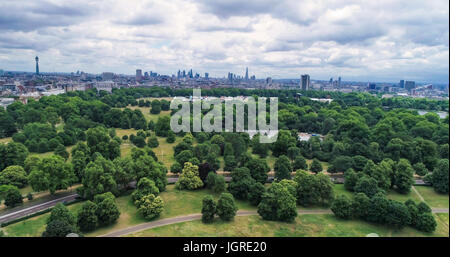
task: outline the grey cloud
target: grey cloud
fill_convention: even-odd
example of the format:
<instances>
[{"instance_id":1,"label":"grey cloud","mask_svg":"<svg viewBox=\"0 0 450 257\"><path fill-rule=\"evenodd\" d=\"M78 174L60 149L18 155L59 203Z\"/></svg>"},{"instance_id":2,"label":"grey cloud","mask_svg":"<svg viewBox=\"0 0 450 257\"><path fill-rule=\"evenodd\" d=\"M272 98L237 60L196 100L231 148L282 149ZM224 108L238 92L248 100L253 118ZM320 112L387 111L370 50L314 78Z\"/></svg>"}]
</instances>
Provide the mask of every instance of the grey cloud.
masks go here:
<instances>
[{"instance_id":1,"label":"grey cloud","mask_svg":"<svg viewBox=\"0 0 450 257\"><path fill-rule=\"evenodd\" d=\"M0 3L0 30L15 31L30 31L47 27L57 27L66 26L80 22L83 20L82 18L90 15L91 11L87 6L81 5L76 5L76 1L71 5L58 5L45 1L38 2L10 1L7 1Z\"/></svg>"},{"instance_id":2,"label":"grey cloud","mask_svg":"<svg viewBox=\"0 0 450 257\"><path fill-rule=\"evenodd\" d=\"M116 24L131 25L141 26L150 25L155 25L160 24L164 22L164 20L162 17L150 15L151 14L142 14L137 16L136 16L126 19L120 20L116 20L115 22Z\"/></svg>"}]
</instances>

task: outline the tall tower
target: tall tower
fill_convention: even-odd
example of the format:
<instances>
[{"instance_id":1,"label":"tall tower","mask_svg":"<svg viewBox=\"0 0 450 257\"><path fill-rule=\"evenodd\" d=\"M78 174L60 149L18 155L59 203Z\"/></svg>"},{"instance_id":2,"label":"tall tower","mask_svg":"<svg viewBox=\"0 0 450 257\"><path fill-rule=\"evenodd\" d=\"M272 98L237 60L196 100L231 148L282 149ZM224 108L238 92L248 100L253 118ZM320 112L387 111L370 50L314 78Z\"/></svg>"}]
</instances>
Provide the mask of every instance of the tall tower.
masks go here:
<instances>
[{"instance_id":1,"label":"tall tower","mask_svg":"<svg viewBox=\"0 0 450 257\"><path fill-rule=\"evenodd\" d=\"M35 57L36 65L36 75L39 75L39 63L38 65L39 60L38 56Z\"/></svg>"},{"instance_id":2,"label":"tall tower","mask_svg":"<svg viewBox=\"0 0 450 257\"><path fill-rule=\"evenodd\" d=\"M248 78L248 67L246 67L245 80L248 80L249 76Z\"/></svg>"},{"instance_id":3,"label":"tall tower","mask_svg":"<svg viewBox=\"0 0 450 257\"><path fill-rule=\"evenodd\" d=\"M310 86L310 76L307 74L303 75L301 75L300 84L301 91L302 90L309 90Z\"/></svg>"}]
</instances>

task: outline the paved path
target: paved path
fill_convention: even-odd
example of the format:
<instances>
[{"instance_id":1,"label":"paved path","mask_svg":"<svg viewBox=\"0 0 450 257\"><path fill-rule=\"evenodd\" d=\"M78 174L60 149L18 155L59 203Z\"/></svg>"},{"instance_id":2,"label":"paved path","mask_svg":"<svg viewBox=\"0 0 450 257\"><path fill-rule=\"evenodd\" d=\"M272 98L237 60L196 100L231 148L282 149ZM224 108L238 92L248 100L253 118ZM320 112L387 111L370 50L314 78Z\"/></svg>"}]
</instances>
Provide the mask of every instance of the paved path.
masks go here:
<instances>
[{"instance_id":1,"label":"paved path","mask_svg":"<svg viewBox=\"0 0 450 257\"><path fill-rule=\"evenodd\" d=\"M417 190L414 186L412 186L412 190L416 193L422 202L425 202L424 198L422 196Z\"/></svg>"},{"instance_id":2,"label":"paved path","mask_svg":"<svg viewBox=\"0 0 450 257\"><path fill-rule=\"evenodd\" d=\"M66 193L56 196L52 196L48 199L43 202L42 201L36 202L32 204L24 206L20 206L3 212L0 216L0 224L6 222L10 221L27 216L32 214L52 207L59 203L64 202L69 202L75 200L78 194L72 192Z\"/></svg>"},{"instance_id":3,"label":"paved path","mask_svg":"<svg viewBox=\"0 0 450 257\"><path fill-rule=\"evenodd\" d=\"M193 214L168 218L150 222L143 223L138 225L115 231L104 235L100 235L99 237L118 237L134 233L145 230L163 226L168 225L185 222L197 220L201 219L202 214ZM299 215L314 214L318 215L323 214L334 214L330 209L326 209L308 210L299 209L298 212ZM243 210L237 212L236 216L241 216L258 215L257 211L247 211ZM432 208L432 213L449 213L449 209L441 208Z\"/></svg>"},{"instance_id":4,"label":"paved path","mask_svg":"<svg viewBox=\"0 0 450 257\"><path fill-rule=\"evenodd\" d=\"M169 218L159 220L145 223L119 230L100 236L101 237L118 237L137 232L144 230L172 224L184 222L198 220L202 218L202 214L189 214L191 215L180 216ZM331 210L327 209L321 210L298 210L298 214L332 214ZM240 216L257 215L257 211L247 211L243 210L237 212L236 216Z\"/></svg>"}]
</instances>

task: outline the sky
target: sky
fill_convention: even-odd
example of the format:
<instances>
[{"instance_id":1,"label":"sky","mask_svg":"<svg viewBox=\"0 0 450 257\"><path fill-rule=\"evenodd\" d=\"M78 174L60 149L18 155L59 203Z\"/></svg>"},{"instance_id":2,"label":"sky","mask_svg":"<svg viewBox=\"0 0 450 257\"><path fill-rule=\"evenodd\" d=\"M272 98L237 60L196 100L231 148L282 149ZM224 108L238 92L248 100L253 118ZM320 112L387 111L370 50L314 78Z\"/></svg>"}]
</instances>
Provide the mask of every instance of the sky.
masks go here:
<instances>
[{"instance_id":1,"label":"sky","mask_svg":"<svg viewBox=\"0 0 450 257\"><path fill-rule=\"evenodd\" d=\"M184 69L200 73L208 72L212 77L225 77L229 71L242 76L248 66L250 75L254 75L258 78L299 78L301 74L310 74L311 79L326 79L341 76L344 81L373 81L396 82L402 79L420 82L449 83L449 4L447 0L388 0L367 1L335 0L326 1L318 0L151 0L98 0L57 1L53 0L0 0L0 69L8 70L35 71L34 56L40 56L40 72L74 72L78 70L90 73L113 72L121 74L135 74L136 69L170 75Z\"/></svg>"}]
</instances>

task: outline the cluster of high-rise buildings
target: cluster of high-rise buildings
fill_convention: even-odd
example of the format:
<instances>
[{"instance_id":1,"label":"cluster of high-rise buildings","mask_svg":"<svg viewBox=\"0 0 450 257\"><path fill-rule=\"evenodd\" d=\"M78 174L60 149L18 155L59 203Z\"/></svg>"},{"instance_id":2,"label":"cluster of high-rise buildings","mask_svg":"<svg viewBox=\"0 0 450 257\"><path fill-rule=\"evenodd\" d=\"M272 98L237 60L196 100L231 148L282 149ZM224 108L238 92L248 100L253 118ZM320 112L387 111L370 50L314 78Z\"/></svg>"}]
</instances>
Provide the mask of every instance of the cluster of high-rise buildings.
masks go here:
<instances>
[{"instance_id":1,"label":"cluster of high-rise buildings","mask_svg":"<svg viewBox=\"0 0 450 257\"><path fill-rule=\"evenodd\" d=\"M134 76L104 72L100 74L91 74L80 71L69 73L42 73L39 69L39 57L35 56L35 73L25 72L0 71L0 97L13 96L25 102L29 97L38 98L45 95L59 94L72 91L82 91L93 88L99 91L112 92L112 88L131 87L147 87L158 86L178 88L207 88L230 87L253 89L293 89L350 92L358 92L381 93L383 97L398 96L424 97L442 99L448 99L448 85L417 84L413 81L401 79L399 83L382 83L342 81L341 77L327 80L311 80L310 74L303 74L297 79L273 79L269 77L262 79L256 79L255 75L250 75L247 67L243 75L238 75L228 71L227 77L219 78L210 77L208 71L202 76L191 69L187 70L178 70L176 74L169 76L150 71L137 70ZM2 106L11 103L10 99L2 98Z\"/></svg>"}]
</instances>

